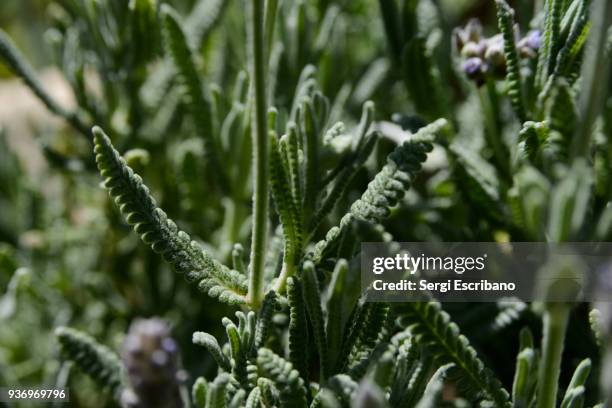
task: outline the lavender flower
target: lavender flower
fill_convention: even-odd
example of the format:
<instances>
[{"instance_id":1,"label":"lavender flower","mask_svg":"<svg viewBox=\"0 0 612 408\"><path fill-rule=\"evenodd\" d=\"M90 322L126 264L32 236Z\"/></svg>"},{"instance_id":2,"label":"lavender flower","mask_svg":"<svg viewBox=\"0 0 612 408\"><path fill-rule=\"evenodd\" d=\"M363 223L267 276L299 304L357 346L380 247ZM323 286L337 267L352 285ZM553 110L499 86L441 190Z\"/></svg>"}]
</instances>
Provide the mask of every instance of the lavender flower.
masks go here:
<instances>
[{"instance_id":1,"label":"lavender flower","mask_svg":"<svg viewBox=\"0 0 612 408\"><path fill-rule=\"evenodd\" d=\"M456 45L458 50L462 50L466 44L471 43L479 43L482 37L482 25L478 19L470 19L464 28L456 28L454 34L455 32L455 39Z\"/></svg>"},{"instance_id":2,"label":"lavender flower","mask_svg":"<svg viewBox=\"0 0 612 408\"><path fill-rule=\"evenodd\" d=\"M486 40L485 60L494 72L505 72L506 64L506 60L504 50L504 43L502 35L498 34Z\"/></svg>"},{"instance_id":3,"label":"lavender flower","mask_svg":"<svg viewBox=\"0 0 612 408\"><path fill-rule=\"evenodd\" d=\"M467 76L471 79L476 79L482 76L485 70L484 61L480 58L475 57L467 59L463 63L463 70Z\"/></svg>"},{"instance_id":4,"label":"lavender flower","mask_svg":"<svg viewBox=\"0 0 612 408\"><path fill-rule=\"evenodd\" d=\"M482 26L478 20L472 19L465 27L455 29L454 34L455 43L460 54L464 60L462 68L467 77L476 82L479 86L483 84L487 78L503 78L506 73L506 60L503 36L499 34L486 38L482 36ZM541 43L541 32L537 30L529 31L525 37L521 38L518 26L514 26L515 39L520 57L530 59L535 58Z\"/></svg>"},{"instance_id":5,"label":"lavender flower","mask_svg":"<svg viewBox=\"0 0 612 408\"><path fill-rule=\"evenodd\" d=\"M179 351L176 342L170 335L170 330L166 322L159 318L135 320L131 325L123 345L122 358L128 374L131 387L123 392L122 401L126 407L133 408L155 407L178 408L183 406L179 390L180 383L184 380L184 374L179 368Z\"/></svg>"},{"instance_id":6,"label":"lavender flower","mask_svg":"<svg viewBox=\"0 0 612 408\"><path fill-rule=\"evenodd\" d=\"M522 57L529 58L535 58L539 49L541 45L541 30L531 30L518 42L517 47L519 52Z\"/></svg>"},{"instance_id":7,"label":"lavender flower","mask_svg":"<svg viewBox=\"0 0 612 408\"><path fill-rule=\"evenodd\" d=\"M478 42L470 42L465 44L461 50L461 54L464 58L479 57L483 57L486 50L486 41L480 41Z\"/></svg>"}]
</instances>

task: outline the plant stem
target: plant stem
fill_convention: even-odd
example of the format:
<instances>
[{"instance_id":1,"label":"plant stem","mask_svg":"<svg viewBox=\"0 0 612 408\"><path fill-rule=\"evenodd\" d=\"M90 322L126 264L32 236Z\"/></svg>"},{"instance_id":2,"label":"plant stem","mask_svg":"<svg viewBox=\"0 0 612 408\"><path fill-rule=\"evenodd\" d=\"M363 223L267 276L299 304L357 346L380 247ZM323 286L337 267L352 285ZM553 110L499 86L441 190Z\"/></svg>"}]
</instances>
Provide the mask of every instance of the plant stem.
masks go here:
<instances>
[{"instance_id":1,"label":"plant stem","mask_svg":"<svg viewBox=\"0 0 612 408\"><path fill-rule=\"evenodd\" d=\"M584 86L580 101L581 121L573 140L572 153L573 158L587 155L590 145L590 140L593 126L604 105L605 96L608 90L607 82L609 75L609 57L606 48L609 30L612 23L612 4L607 0L598 0L593 3L591 13L593 17L592 35L587 43L587 53L583 63L582 75Z\"/></svg>"},{"instance_id":2,"label":"plant stem","mask_svg":"<svg viewBox=\"0 0 612 408\"><path fill-rule=\"evenodd\" d=\"M295 273L295 266L292 260L288 261L289 262L284 262L279 276L277 280L275 285L274 290L279 293L284 293L286 289L286 283L287 279Z\"/></svg>"},{"instance_id":3,"label":"plant stem","mask_svg":"<svg viewBox=\"0 0 612 408\"><path fill-rule=\"evenodd\" d=\"M266 61L268 61L272 50L273 41L277 10L278 6L278 0L267 0L266 3L265 20L264 18L265 28L265 43L267 48L266 53Z\"/></svg>"},{"instance_id":4,"label":"plant stem","mask_svg":"<svg viewBox=\"0 0 612 408\"><path fill-rule=\"evenodd\" d=\"M269 154L268 149L267 118L266 83L264 27L264 0L247 0L251 7L251 33L250 37L252 58L252 72L251 76L254 86L254 94L255 108L253 114L252 136L253 140L254 189L253 204L253 218L248 299L253 308L257 309L261 303L263 296L263 284L265 253L267 237L268 205L269 188L268 181Z\"/></svg>"},{"instance_id":5,"label":"plant stem","mask_svg":"<svg viewBox=\"0 0 612 408\"><path fill-rule=\"evenodd\" d=\"M569 317L569 305L558 303L548 304L544 317L544 334L542 342L543 355L539 371L538 386L538 401L537 408L552 408L556 407L559 376L564 343L564 339Z\"/></svg>"}]
</instances>

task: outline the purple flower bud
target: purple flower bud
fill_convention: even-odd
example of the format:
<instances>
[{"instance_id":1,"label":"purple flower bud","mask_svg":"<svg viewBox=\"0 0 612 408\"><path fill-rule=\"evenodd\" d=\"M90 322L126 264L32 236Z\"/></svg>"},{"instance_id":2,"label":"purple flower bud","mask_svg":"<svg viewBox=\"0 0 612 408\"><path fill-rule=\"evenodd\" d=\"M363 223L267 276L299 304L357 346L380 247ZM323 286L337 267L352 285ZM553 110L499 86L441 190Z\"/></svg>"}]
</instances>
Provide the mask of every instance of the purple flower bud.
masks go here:
<instances>
[{"instance_id":1,"label":"purple flower bud","mask_svg":"<svg viewBox=\"0 0 612 408\"><path fill-rule=\"evenodd\" d=\"M485 41L480 41L479 43L471 42L466 43L461 51L461 55L465 58L478 57L482 57L486 49L486 45Z\"/></svg>"},{"instance_id":2,"label":"purple flower bud","mask_svg":"<svg viewBox=\"0 0 612 408\"><path fill-rule=\"evenodd\" d=\"M127 389L122 397L123 405L129 408L159 407L178 408L183 406L179 391L181 372L179 368L179 352L175 341L170 337L171 333L167 323L160 319L136 319L131 325L123 345L122 358L127 371L131 388Z\"/></svg>"},{"instance_id":3,"label":"purple flower bud","mask_svg":"<svg viewBox=\"0 0 612 408\"><path fill-rule=\"evenodd\" d=\"M468 22L464 30L468 41L479 42L482 34L482 26L479 20L475 18L471 18Z\"/></svg>"},{"instance_id":4,"label":"purple flower bud","mask_svg":"<svg viewBox=\"0 0 612 408\"><path fill-rule=\"evenodd\" d=\"M169 353L176 353L177 351L177 345L175 341L171 338L166 338L162 340L162 348Z\"/></svg>"},{"instance_id":5,"label":"purple flower bud","mask_svg":"<svg viewBox=\"0 0 612 408\"><path fill-rule=\"evenodd\" d=\"M475 57L473 58L469 58L463 62L463 70L469 78L474 78L478 76L482 73L483 69L483 61L479 58Z\"/></svg>"},{"instance_id":6,"label":"purple flower bud","mask_svg":"<svg viewBox=\"0 0 612 408\"><path fill-rule=\"evenodd\" d=\"M482 26L478 19L471 19L464 28L457 28L454 30L454 34L456 45L458 50L461 51L465 45L471 42L475 43L479 43L481 39L482 33Z\"/></svg>"},{"instance_id":7,"label":"purple flower bud","mask_svg":"<svg viewBox=\"0 0 612 408\"><path fill-rule=\"evenodd\" d=\"M521 56L528 58L536 58L537 52L541 45L541 30L532 30L524 37L518 42L517 47Z\"/></svg>"},{"instance_id":8,"label":"purple flower bud","mask_svg":"<svg viewBox=\"0 0 612 408\"><path fill-rule=\"evenodd\" d=\"M485 52L485 60L496 70L505 68L506 60L505 58L503 37L501 35L497 35L487 40L487 48Z\"/></svg>"},{"instance_id":9,"label":"purple flower bud","mask_svg":"<svg viewBox=\"0 0 612 408\"><path fill-rule=\"evenodd\" d=\"M527 35L523 38L522 42L523 40L526 46L534 50L538 50L540 48L541 44L541 31L539 30L532 30L527 33Z\"/></svg>"}]
</instances>

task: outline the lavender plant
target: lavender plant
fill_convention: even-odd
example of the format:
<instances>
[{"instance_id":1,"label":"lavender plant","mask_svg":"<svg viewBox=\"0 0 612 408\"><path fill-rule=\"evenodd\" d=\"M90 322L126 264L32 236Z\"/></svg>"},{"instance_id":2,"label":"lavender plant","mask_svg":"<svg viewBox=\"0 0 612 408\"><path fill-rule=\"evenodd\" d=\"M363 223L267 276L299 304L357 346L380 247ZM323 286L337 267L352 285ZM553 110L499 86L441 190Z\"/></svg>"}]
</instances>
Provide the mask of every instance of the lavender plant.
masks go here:
<instances>
[{"instance_id":1,"label":"lavender plant","mask_svg":"<svg viewBox=\"0 0 612 408\"><path fill-rule=\"evenodd\" d=\"M495 0L495 34L487 38L477 19L451 33L442 21L441 6L427 0L356 2L199 1L185 20L171 5L148 0L87 2L67 0L53 10L55 28L50 32L79 105L74 111L55 102L7 36L0 31L0 55L52 112L65 119L95 151L95 165L119 212L108 207L103 270L116 277L122 265L143 261L151 314L168 314L177 333L190 332L199 357L216 366L205 374L202 366L191 367L188 380L169 326L161 320L134 321L119 354L76 329L57 329L62 359L75 365L109 395L109 403L125 406L265 407L438 407L442 406L575 407L607 402L607 380L600 395L591 368L603 362L609 372L607 305L591 312L602 350L579 321L587 321L584 305L551 302L445 306L432 299L403 304L370 303L360 291L355 257L362 241L607 241L612 235L609 62L612 7L602 0L546 0L528 28L517 25L515 10L504 0ZM351 48L351 24L366 26L374 12L379 14L385 37ZM62 152L49 147L46 154L62 166L78 160L85 175L94 164L79 148ZM195 329L187 322L208 298L225 305L219 322L210 316ZM126 255L116 241L128 224L154 254L132 245ZM518 354L497 362L487 345L493 338ZM574 347L568 328L578 326L593 347ZM157 260L162 259L184 279L168 278ZM90 77L101 79L100 90L91 89ZM551 263L546 270L554 274L563 268ZM146 165L149 156L164 159ZM192 283L203 295L188 290ZM177 310L178 319L163 308Z\"/></svg>"}]
</instances>

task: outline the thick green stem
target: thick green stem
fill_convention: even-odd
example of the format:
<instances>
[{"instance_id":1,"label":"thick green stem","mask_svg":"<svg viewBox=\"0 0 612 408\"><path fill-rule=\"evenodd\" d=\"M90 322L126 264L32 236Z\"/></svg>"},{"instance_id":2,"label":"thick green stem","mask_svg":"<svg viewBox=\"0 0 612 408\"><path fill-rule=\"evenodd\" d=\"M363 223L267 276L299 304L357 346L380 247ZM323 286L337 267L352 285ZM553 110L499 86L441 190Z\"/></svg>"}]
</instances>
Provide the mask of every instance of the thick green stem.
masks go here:
<instances>
[{"instance_id":1,"label":"thick green stem","mask_svg":"<svg viewBox=\"0 0 612 408\"><path fill-rule=\"evenodd\" d=\"M582 75L584 86L580 101L581 121L573 140L572 153L573 157L578 157L588 155L593 126L604 105L604 100L608 89L607 82L609 75L609 57L606 47L609 30L612 23L612 4L607 0L598 0L593 3L592 8L593 23L591 37L587 46L587 53L583 64Z\"/></svg>"},{"instance_id":2,"label":"thick green stem","mask_svg":"<svg viewBox=\"0 0 612 408\"><path fill-rule=\"evenodd\" d=\"M284 263L279 277L276 282L274 289L277 293L284 293L286 289L286 285L287 279L295 273L295 267L294 262L290 261Z\"/></svg>"},{"instance_id":3,"label":"thick green stem","mask_svg":"<svg viewBox=\"0 0 612 408\"><path fill-rule=\"evenodd\" d=\"M266 0L265 22L265 41L267 49L266 52L266 63L269 59L272 49L273 41L277 10L278 6L278 0Z\"/></svg>"},{"instance_id":4,"label":"thick green stem","mask_svg":"<svg viewBox=\"0 0 612 408\"><path fill-rule=\"evenodd\" d=\"M537 408L554 408L556 405L560 370L565 334L567 327L569 316L569 306L565 304L555 304L549 304L544 315L544 334L542 342L543 355L539 371L537 399L538 399Z\"/></svg>"},{"instance_id":5,"label":"thick green stem","mask_svg":"<svg viewBox=\"0 0 612 408\"><path fill-rule=\"evenodd\" d=\"M250 43L252 58L251 76L254 86L254 104L252 132L253 142L254 187L253 210L252 244L251 249L248 300L254 308L258 308L263 297L263 284L265 253L267 237L268 205L269 188L268 181L269 156L268 147L267 118L266 83L264 25L264 0L248 0L251 4L251 28Z\"/></svg>"}]
</instances>

